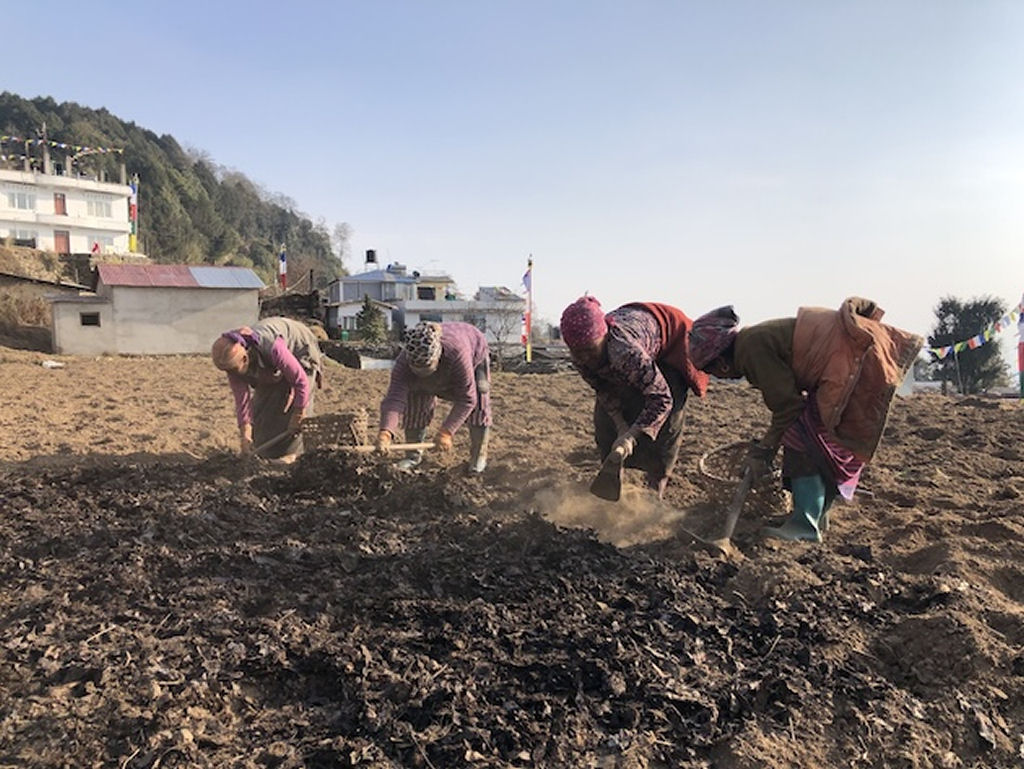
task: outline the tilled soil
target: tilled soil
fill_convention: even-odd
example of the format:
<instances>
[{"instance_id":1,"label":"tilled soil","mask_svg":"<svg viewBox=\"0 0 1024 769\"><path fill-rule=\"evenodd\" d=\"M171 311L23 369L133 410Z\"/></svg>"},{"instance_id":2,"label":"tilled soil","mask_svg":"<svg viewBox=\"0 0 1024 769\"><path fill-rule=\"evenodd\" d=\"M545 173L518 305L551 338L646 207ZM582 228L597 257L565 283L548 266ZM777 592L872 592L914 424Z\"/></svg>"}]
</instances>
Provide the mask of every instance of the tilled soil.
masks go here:
<instances>
[{"instance_id":1,"label":"tilled soil","mask_svg":"<svg viewBox=\"0 0 1024 769\"><path fill-rule=\"evenodd\" d=\"M837 507L824 545L788 545L759 539L765 509L748 509L736 535L742 557L726 561L695 547L679 528L713 535L721 524L721 507L696 462L704 452L762 431L768 416L756 392L743 385L714 384L707 399L689 404L688 444L665 504L631 484L618 504L602 502L585 491L598 466L588 427L592 399L574 374L495 376L496 423L491 463L482 479L464 477L465 436L458 436L455 457L430 456L416 474L399 474L387 459L319 448L290 468L244 461L229 452L233 433L228 389L204 359L62 359L64 369L43 369L31 354L9 353L0 363L0 384L15 397L1 418L8 435L0 478L0 766L21 767L711 767L1009 767L1024 763L1024 421L1019 402L918 395L898 401L858 503ZM330 389L320 393L320 413L377 405L388 375L331 368Z\"/></svg>"}]
</instances>

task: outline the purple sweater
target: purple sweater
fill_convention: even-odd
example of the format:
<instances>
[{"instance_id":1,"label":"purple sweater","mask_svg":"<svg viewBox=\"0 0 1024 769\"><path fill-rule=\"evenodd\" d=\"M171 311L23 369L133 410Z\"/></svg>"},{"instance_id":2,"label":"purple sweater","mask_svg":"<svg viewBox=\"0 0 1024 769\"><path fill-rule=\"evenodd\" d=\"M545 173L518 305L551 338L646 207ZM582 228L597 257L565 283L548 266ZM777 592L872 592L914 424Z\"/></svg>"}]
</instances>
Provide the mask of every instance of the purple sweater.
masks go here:
<instances>
[{"instance_id":1,"label":"purple sweater","mask_svg":"<svg viewBox=\"0 0 1024 769\"><path fill-rule=\"evenodd\" d=\"M286 381L293 387L295 408L305 409L310 399L310 386L308 376L295 356L289 349L284 339L278 336L274 341L270 349L270 363L273 369L269 371L263 369L257 377L258 381L251 380L232 374L228 374L229 384L234 397L237 423L241 427L252 422L252 404L251 387L260 383L271 383L282 380Z\"/></svg>"},{"instance_id":2,"label":"purple sweater","mask_svg":"<svg viewBox=\"0 0 1024 769\"><path fill-rule=\"evenodd\" d=\"M405 350L399 354L391 373L389 388L381 404L380 428L396 433L401 416L405 411L409 394L413 392L432 395L452 403L452 407L440 428L452 435L463 424L472 412L478 400L474 370L488 359L488 347L484 334L472 324L457 322L444 322L442 326L441 344L442 352L437 370L429 376L421 377L412 372L408 365Z\"/></svg>"}]
</instances>

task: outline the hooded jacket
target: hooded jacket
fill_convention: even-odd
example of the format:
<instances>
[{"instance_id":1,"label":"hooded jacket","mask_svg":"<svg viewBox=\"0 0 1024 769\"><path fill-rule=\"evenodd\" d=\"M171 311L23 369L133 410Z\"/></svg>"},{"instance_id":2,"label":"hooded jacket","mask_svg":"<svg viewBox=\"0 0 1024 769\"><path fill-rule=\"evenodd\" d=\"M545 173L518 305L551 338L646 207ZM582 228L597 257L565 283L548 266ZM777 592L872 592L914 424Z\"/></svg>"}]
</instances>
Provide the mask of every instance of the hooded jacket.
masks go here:
<instances>
[{"instance_id":1,"label":"hooded jacket","mask_svg":"<svg viewBox=\"0 0 1024 769\"><path fill-rule=\"evenodd\" d=\"M893 395L923 344L921 337L879 322L884 312L873 301L852 296L845 300L837 311L820 308L799 308L796 318L771 320L739 331L734 348L734 362L738 371L762 392L766 404L773 412L772 424L762 442L766 445L777 446L787 428L798 418L804 407L804 393L813 394L826 430L864 462L870 459L877 447L886 422Z\"/></svg>"},{"instance_id":2,"label":"hooded jacket","mask_svg":"<svg viewBox=\"0 0 1024 769\"><path fill-rule=\"evenodd\" d=\"M802 308L798 311L793 340L793 365L798 381L814 391L824 426L859 458L866 460L872 456L880 440L894 393L923 345L921 337L880 322L884 312L874 301L852 296L845 300L837 311L820 308Z\"/></svg>"}]
</instances>

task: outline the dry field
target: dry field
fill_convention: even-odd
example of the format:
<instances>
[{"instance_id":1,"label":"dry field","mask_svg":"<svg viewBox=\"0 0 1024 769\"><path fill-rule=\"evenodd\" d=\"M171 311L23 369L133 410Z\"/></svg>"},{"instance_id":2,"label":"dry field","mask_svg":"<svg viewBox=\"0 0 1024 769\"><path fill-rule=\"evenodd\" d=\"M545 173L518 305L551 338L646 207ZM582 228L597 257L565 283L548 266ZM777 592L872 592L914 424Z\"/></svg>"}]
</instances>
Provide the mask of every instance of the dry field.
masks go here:
<instances>
[{"instance_id":1,"label":"dry field","mask_svg":"<svg viewBox=\"0 0 1024 769\"><path fill-rule=\"evenodd\" d=\"M238 460L229 389L205 358L63 358L0 348L0 762L0 767L625 767L1012 767L1024 763L1024 419L1019 401L917 396L897 401L877 460L867 469L859 501L837 508L823 545L775 545L756 536L764 516L747 512L736 535L743 558L727 562L692 548L677 527L713 534L721 519L696 468L700 454L763 430L768 413L748 386L714 384L707 398L687 405L689 442L664 505L632 485L618 504L602 502L585 491L598 466L588 428L592 400L575 374L497 374L493 386L496 422L491 464L482 480L463 477L467 436L458 434L454 458L431 455L420 473L400 476L385 459L315 450L288 469ZM388 374L331 366L316 405L320 414L377 408Z\"/></svg>"}]
</instances>

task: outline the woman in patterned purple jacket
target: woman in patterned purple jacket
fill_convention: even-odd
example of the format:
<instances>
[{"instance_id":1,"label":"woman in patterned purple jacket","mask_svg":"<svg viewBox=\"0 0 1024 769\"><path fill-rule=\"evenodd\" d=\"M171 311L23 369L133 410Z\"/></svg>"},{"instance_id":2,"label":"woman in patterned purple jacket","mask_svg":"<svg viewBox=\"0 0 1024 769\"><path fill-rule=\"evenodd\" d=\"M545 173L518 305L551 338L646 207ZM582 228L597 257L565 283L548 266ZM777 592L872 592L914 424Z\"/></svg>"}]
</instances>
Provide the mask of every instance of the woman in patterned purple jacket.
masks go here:
<instances>
[{"instance_id":1,"label":"woman in patterned purple jacket","mask_svg":"<svg viewBox=\"0 0 1024 769\"><path fill-rule=\"evenodd\" d=\"M594 416L595 439L603 460L615 449L625 456L624 466L646 470L648 486L662 497L676 462L682 439L683 410L689 390L702 397L707 388L708 376L694 367L689 357L689 331L693 324L682 311L672 306L655 303L631 303L618 308L606 315L595 297L583 296L563 311L560 327L563 339L569 348L575 367L596 393Z\"/></svg>"}]
</instances>

